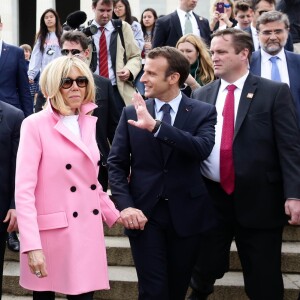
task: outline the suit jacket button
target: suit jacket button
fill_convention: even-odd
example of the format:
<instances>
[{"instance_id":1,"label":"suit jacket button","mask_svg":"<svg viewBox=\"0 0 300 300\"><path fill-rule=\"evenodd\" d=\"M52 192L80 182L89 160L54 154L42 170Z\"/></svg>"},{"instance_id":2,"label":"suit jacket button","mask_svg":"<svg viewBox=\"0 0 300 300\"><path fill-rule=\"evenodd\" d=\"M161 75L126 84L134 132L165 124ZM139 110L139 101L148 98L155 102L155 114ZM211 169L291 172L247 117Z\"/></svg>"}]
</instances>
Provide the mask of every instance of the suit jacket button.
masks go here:
<instances>
[{"instance_id":1,"label":"suit jacket button","mask_svg":"<svg viewBox=\"0 0 300 300\"><path fill-rule=\"evenodd\" d=\"M78 212L73 212L73 217L76 218L78 217Z\"/></svg>"},{"instance_id":2,"label":"suit jacket button","mask_svg":"<svg viewBox=\"0 0 300 300\"><path fill-rule=\"evenodd\" d=\"M99 210L98 209L94 209L93 212L94 215L98 215L99 214Z\"/></svg>"},{"instance_id":3,"label":"suit jacket button","mask_svg":"<svg viewBox=\"0 0 300 300\"><path fill-rule=\"evenodd\" d=\"M76 187L74 186L73 186L70 188L71 192L75 192L76 191Z\"/></svg>"},{"instance_id":4,"label":"suit jacket button","mask_svg":"<svg viewBox=\"0 0 300 300\"><path fill-rule=\"evenodd\" d=\"M90 188L93 190L97 189L96 188L96 185L94 184L92 184Z\"/></svg>"},{"instance_id":5,"label":"suit jacket button","mask_svg":"<svg viewBox=\"0 0 300 300\"><path fill-rule=\"evenodd\" d=\"M67 170L70 170L72 168L71 164L68 164L65 166Z\"/></svg>"}]
</instances>

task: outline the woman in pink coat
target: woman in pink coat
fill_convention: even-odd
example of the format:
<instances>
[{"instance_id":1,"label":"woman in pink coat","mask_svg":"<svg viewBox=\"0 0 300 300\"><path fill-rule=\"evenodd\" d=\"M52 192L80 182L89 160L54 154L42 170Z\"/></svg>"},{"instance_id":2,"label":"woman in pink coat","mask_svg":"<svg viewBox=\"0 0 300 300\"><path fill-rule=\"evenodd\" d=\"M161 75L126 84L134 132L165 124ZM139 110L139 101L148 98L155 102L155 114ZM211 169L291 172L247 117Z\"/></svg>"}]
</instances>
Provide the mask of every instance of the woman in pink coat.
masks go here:
<instances>
[{"instance_id":1,"label":"woman in pink coat","mask_svg":"<svg viewBox=\"0 0 300 300\"><path fill-rule=\"evenodd\" d=\"M103 227L103 220L111 227L116 221L120 222L119 213L97 180L100 159L95 137L96 118L90 114L96 106L93 102L95 97L95 90L93 77L86 63L75 57L61 57L49 64L43 72L40 82L43 93L49 98L46 109L25 119L22 125L20 143L17 158L16 181L16 204L21 246L20 269L20 283L22 287L33 291L33 299L55 299L55 292L66 294L68 299L92 299L94 290L109 289L108 272Z\"/></svg>"}]
</instances>

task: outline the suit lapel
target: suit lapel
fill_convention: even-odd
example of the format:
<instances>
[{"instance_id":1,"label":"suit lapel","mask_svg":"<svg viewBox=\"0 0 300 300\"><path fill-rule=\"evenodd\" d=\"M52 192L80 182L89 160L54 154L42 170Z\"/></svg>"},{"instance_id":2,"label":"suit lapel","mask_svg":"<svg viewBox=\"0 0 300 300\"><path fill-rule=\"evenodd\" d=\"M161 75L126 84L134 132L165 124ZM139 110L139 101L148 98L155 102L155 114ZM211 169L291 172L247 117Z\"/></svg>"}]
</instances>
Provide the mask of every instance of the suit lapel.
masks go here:
<instances>
[{"instance_id":1,"label":"suit lapel","mask_svg":"<svg viewBox=\"0 0 300 300\"><path fill-rule=\"evenodd\" d=\"M218 79L214 81L205 88L207 88L206 93L206 99L199 99L202 101L211 104L215 106L219 90L220 85L222 80Z\"/></svg>"},{"instance_id":2,"label":"suit lapel","mask_svg":"<svg viewBox=\"0 0 300 300\"><path fill-rule=\"evenodd\" d=\"M3 42L2 46L2 50L0 60L0 70L2 70L5 63L7 59L9 52L9 47Z\"/></svg>"},{"instance_id":3,"label":"suit lapel","mask_svg":"<svg viewBox=\"0 0 300 300\"><path fill-rule=\"evenodd\" d=\"M246 116L250 106L255 96L255 92L257 87L257 81L255 77L250 73L247 78L244 85L241 95L240 99L236 118L235 125L234 140L239 130Z\"/></svg>"},{"instance_id":4,"label":"suit lapel","mask_svg":"<svg viewBox=\"0 0 300 300\"><path fill-rule=\"evenodd\" d=\"M181 37L184 33L182 31L181 25L179 17L177 13L177 11L176 11L172 14L171 15L171 19L172 17L171 23L172 25L175 29L179 37Z\"/></svg>"},{"instance_id":5,"label":"suit lapel","mask_svg":"<svg viewBox=\"0 0 300 300\"><path fill-rule=\"evenodd\" d=\"M250 66L251 73L252 73L258 76L261 76L261 52L259 51L253 52Z\"/></svg>"},{"instance_id":6,"label":"suit lapel","mask_svg":"<svg viewBox=\"0 0 300 300\"><path fill-rule=\"evenodd\" d=\"M115 73L116 71L116 65L117 47L117 36L118 34L116 29L115 28L111 35L109 49L110 54L112 63L112 67ZM116 77L116 74L115 75Z\"/></svg>"}]
</instances>

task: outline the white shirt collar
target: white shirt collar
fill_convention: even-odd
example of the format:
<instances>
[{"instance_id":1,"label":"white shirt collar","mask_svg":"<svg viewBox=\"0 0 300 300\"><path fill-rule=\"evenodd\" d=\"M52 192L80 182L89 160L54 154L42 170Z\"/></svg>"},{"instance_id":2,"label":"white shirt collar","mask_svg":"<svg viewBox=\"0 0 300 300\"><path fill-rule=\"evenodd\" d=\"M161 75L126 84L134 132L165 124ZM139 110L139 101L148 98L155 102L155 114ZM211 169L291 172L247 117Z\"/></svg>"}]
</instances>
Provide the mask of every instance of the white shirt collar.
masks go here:
<instances>
[{"instance_id":1,"label":"white shirt collar","mask_svg":"<svg viewBox=\"0 0 300 300\"><path fill-rule=\"evenodd\" d=\"M242 90L245 82L249 74L249 71L247 71L245 75L244 75L234 82L233 83L229 83L222 79L221 80L220 91L224 91L227 87L227 86L231 84L235 85L238 89Z\"/></svg>"},{"instance_id":2,"label":"white shirt collar","mask_svg":"<svg viewBox=\"0 0 300 300\"><path fill-rule=\"evenodd\" d=\"M191 16L193 16L193 12L192 10L187 12L182 10L183 9L177 8L177 13L180 19L181 18L185 18L185 17L187 13Z\"/></svg>"},{"instance_id":3,"label":"white shirt collar","mask_svg":"<svg viewBox=\"0 0 300 300\"><path fill-rule=\"evenodd\" d=\"M162 101L156 98L155 99L155 108L156 114L158 113L163 105L167 103L168 104L172 107L171 108L175 114L176 116L178 109L179 105L182 98L182 95L180 91L178 95L173 99L171 101L167 102Z\"/></svg>"},{"instance_id":4,"label":"white shirt collar","mask_svg":"<svg viewBox=\"0 0 300 300\"><path fill-rule=\"evenodd\" d=\"M266 63L271 57L274 57L268 53L261 48L261 61L262 63ZM281 61L285 61L286 60L285 55L284 48L282 48L280 52L276 55L274 56L277 56Z\"/></svg>"}]
</instances>

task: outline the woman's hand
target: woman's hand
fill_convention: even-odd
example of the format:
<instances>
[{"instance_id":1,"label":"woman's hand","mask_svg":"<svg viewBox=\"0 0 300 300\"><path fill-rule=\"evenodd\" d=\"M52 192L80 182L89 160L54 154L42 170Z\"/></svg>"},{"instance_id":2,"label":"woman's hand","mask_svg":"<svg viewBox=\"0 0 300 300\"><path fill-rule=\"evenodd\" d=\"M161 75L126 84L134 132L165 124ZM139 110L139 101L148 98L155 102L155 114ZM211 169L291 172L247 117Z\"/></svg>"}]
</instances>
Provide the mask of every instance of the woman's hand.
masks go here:
<instances>
[{"instance_id":1,"label":"woman's hand","mask_svg":"<svg viewBox=\"0 0 300 300\"><path fill-rule=\"evenodd\" d=\"M186 81L184 82L189 86L191 86L189 87L193 90L201 86L198 83L190 73Z\"/></svg>"},{"instance_id":2,"label":"woman's hand","mask_svg":"<svg viewBox=\"0 0 300 300\"><path fill-rule=\"evenodd\" d=\"M219 20L220 20L224 22L228 28L232 27L233 23L230 21L228 16L227 13L222 13L221 15L220 13Z\"/></svg>"},{"instance_id":3,"label":"woman's hand","mask_svg":"<svg viewBox=\"0 0 300 300\"><path fill-rule=\"evenodd\" d=\"M16 214L16 210L14 209L9 209L5 218L3 221L5 223L9 222L8 225L7 232L11 232L16 231L18 230Z\"/></svg>"},{"instance_id":4,"label":"woman's hand","mask_svg":"<svg viewBox=\"0 0 300 300\"><path fill-rule=\"evenodd\" d=\"M31 273L35 274L38 278L42 278L47 276L48 274L46 268L46 263L45 258L43 252L44 251L40 249L38 250L34 250L27 252L28 259L28 263Z\"/></svg>"}]
</instances>

